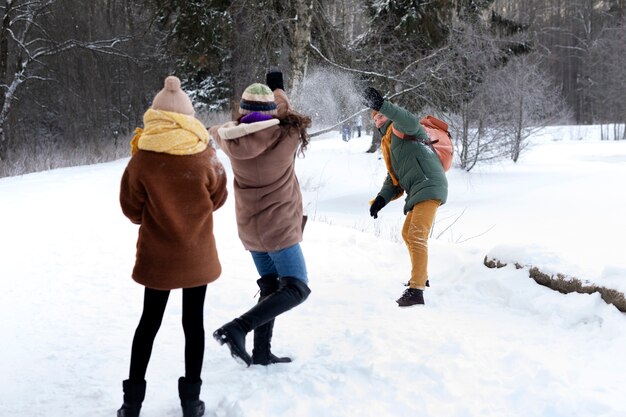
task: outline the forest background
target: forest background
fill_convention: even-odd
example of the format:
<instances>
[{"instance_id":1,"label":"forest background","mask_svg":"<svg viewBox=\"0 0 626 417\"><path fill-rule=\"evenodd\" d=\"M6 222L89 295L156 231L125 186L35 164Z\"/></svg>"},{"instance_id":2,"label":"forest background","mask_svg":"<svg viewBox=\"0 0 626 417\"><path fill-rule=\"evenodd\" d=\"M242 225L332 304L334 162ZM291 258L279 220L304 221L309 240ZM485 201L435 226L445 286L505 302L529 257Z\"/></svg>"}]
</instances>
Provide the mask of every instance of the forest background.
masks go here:
<instances>
[{"instance_id":1,"label":"forest background","mask_svg":"<svg viewBox=\"0 0 626 417\"><path fill-rule=\"evenodd\" d=\"M373 86L395 102L420 115L431 113L449 122L457 151L457 167L469 171L479 164L507 157L517 161L529 135L550 124L601 124L603 140L626 140L626 0L448 0L410 1L244 0L240 1L136 0L0 0L0 177L66 166L103 162L128 156L128 143L166 75L176 74L194 100L198 116L207 124L229 120L244 88L252 82L263 82L265 72L276 67L284 72L288 91L297 109L313 117L312 135L336 128L360 114L368 119L358 93L365 86Z\"/></svg>"}]
</instances>

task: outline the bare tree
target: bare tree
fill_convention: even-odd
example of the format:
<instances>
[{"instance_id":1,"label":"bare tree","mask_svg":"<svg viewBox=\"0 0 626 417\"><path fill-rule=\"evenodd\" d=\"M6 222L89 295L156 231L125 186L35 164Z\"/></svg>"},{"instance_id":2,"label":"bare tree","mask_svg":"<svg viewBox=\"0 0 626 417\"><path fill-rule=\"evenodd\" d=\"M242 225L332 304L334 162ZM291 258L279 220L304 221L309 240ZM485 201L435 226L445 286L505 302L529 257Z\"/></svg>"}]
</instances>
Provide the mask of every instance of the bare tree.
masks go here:
<instances>
[{"instance_id":1,"label":"bare tree","mask_svg":"<svg viewBox=\"0 0 626 417\"><path fill-rule=\"evenodd\" d=\"M107 54L122 55L117 46L128 39L124 37L117 37L105 40L83 41L73 39L57 40L50 36L49 28L40 23L50 13L58 0L6 0L4 7L0 9L2 24L0 35L0 70L2 93L0 97L0 161L5 158L8 144L6 130L12 106L23 84L36 80L41 81L51 80L42 69L47 59L67 52L76 48L81 48Z\"/></svg>"},{"instance_id":2,"label":"bare tree","mask_svg":"<svg viewBox=\"0 0 626 417\"><path fill-rule=\"evenodd\" d=\"M529 0L522 2L511 0L496 0L496 7L526 19L531 24L531 29L536 35L536 49L544 58L544 64L552 75L559 83L564 96L576 122L589 124L598 121L598 115L605 115L607 109L593 97L596 87L597 66L598 62L594 53L595 45L602 36L606 28L618 27L624 20L625 2L621 0Z\"/></svg>"},{"instance_id":3,"label":"bare tree","mask_svg":"<svg viewBox=\"0 0 626 417\"><path fill-rule=\"evenodd\" d=\"M516 163L525 148L527 138L549 125L562 120L567 114L563 99L554 82L541 68L534 57L522 56L511 60L507 66L495 72L486 85L487 93L486 100L500 121L497 125L498 133L507 140L510 158Z\"/></svg>"},{"instance_id":4,"label":"bare tree","mask_svg":"<svg viewBox=\"0 0 626 417\"><path fill-rule=\"evenodd\" d=\"M593 86L591 93L591 98L596 110L596 121L607 125L602 131L602 139L608 139L612 136L614 140L626 139L626 130L623 125L626 120L626 80L626 23L616 27L608 27L604 29L590 51L590 59L595 63L593 72L590 79Z\"/></svg>"},{"instance_id":5,"label":"bare tree","mask_svg":"<svg viewBox=\"0 0 626 417\"><path fill-rule=\"evenodd\" d=\"M0 163L0 176L12 175L64 166L102 162L128 155L129 134L141 123L141 117L155 93L162 85L163 76L168 74L169 55L158 50L159 41L163 36L150 20L151 13L144 3L130 0L102 0L84 3L80 0L29 1L14 1L0 3L0 13L3 18L4 38L0 40L0 56L4 58L4 77L0 82L3 88L1 109L5 110L3 121L2 159Z\"/></svg>"},{"instance_id":6,"label":"bare tree","mask_svg":"<svg viewBox=\"0 0 626 417\"><path fill-rule=\"evenodd\" d=\"M475 23L458 22L453 26L448 49L438 58L441 68L428 85L429 95L434 98L438 108L446 110L451 133L456 147L460 168L469 171L475 167L478 162L485 162L500 157L502 153L498 145L500 139L495 128L498 121L488 104L485 86L502 56L494 37Z\"/></svg>"},{"instance_id":7,"label":"bare tree","mask_svg":"<svg viewBox=\"0 0 626 417\"><path fill-rule=\"evenodd\" d=\"M479 164L486 163L503 158L508 154L507 142L498 126L503 122L493 110L487 98L489 94L487 84L481 84L475 96L469 101L462 103L457 112L452 114L448 115L448 121L451 127L451 134L454 141L459 167L464 170L469 172Z\"/></svg>"}]
</instances>

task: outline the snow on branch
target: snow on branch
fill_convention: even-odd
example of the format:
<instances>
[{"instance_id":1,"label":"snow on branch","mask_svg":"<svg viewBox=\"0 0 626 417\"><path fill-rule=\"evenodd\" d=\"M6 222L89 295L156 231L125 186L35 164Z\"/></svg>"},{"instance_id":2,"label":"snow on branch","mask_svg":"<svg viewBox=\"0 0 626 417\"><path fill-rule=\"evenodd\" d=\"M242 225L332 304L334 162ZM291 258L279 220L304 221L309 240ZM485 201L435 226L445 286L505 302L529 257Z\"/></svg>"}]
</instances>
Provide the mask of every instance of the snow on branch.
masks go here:
<instances>
[{"instance_id":1,"label":"snow on branch","mask_svg":"<svg viewBox=\"0 0 626 417\"><path fill-rule=\"evenodd\" d=\"M338 127L342 125L346 122L357 116L359 114L370 110L369 108L365 107L350 115L341 120L335 124L327 128L315 132L310 134L309 137L314 137L333 130ZM423 86L426 83L421 83L396 93L385 98L388 100Z\"/></svg>"},{"instance_id":2,"label":"snow on branch","mask_svg":"<svg viewBox=\"0 0 626 417\"><path fill-rule=\"evenodd\" d=\"M31 55L32 59L34 60L42 56L48 56L57 54L75 48L80 48L94 51L100 53L131 58L128 54L116 49L116 45L130 39L130 37L120 37L114 39L85 42L73 39L68 40L45 48L42 48Z\"/></svg>"},{"instance_id":3,"label":"snow on branch","mask_svg":"<svg viewBox=\"0 0 626 417\"><path fill-rule=\"evenodd\" d=\"M331 65L335 67L343 70L349 72L379 77L389 79L401 83L406 83L406 81L399 79L394 76L377 73L378 72L360 70L344 66L336 63L325 56L323 54L318 48L313 45L314 44L309 43L309 46L323 59Z\"/></svg>"}]
</instances>

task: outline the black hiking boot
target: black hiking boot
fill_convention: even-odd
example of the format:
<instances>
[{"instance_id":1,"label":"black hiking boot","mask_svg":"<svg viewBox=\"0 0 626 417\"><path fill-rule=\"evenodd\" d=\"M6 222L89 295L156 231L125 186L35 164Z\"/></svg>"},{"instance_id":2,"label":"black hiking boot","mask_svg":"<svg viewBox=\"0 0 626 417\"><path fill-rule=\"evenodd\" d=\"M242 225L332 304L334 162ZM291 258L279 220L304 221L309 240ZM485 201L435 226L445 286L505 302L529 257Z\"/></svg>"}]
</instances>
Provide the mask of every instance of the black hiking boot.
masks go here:
<instances>
[{"instance_id":1,"label":"black hiking boot","mask_svg":"<svg viewBox=\"0 0 626 417\"><path fill-rule=\"evenodd\" d=\"M139 416L143 401L145 397L146 385L146 381L136 382L128 380L123 380L123 405L117 412L117 417L137 417Z\"/></svg>"},{"instance_id":2,"label":"black hiking boot","mask_svg":"<svg viewBox=\"0 0 626 417\"><path fill-rule=\"evenodd\" d=\"M402 296L397 300L399 307L409 307L417 305L423 305L424 303L423 290L419 289L411 288L407 288L404 292Z\"/></svg>"},{"instance_id":3,"label":"black hiking boot","mask_svg":"<svg viewBox=\"0 0 626 417\"><path fill-rule=\"evenodd\" d=\"M213 333L213 337L221 344L227 344L234 358L243 360L248 366L252 363L252 359L245 349L245 337L247 333L273 320L279 315L295 307L305 301L311 292L307 285L302 281L296 278L290 277L284 277L280 279L279 289L268 296L238 318L224 325Z\"/></svg>"},{"instance_id":4,"label":"black hiking boot","mask_svg":"<svg viewBox=\"0 0 626 417\"><path fill-rule=\"evenodd\" d=\"M183 417L200 417L204 415L205 409L205 405L203 401L199 399L199 397L202 381L190 382L184 377L180 377L178 381L178 386L179 396L183 413Z\"/></svg>"}]
</instances>

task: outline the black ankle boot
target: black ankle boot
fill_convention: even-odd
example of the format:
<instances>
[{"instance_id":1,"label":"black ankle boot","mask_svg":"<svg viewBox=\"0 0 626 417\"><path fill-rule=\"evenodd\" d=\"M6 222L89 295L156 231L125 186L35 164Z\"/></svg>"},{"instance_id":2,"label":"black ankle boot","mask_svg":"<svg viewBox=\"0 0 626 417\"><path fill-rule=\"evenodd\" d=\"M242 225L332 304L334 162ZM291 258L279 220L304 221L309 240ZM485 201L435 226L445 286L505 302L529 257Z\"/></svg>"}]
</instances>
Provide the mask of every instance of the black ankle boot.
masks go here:
<instances>
[{"instance_id":1,"label":"black ankle boot","mask_svg":"<svg viewBox=\"0 0 626 417\"><path fill-rule=\"evenodd\" d=\"M287 357L277 357L270 351L274 324L275 320L273 319L266 323L254 329L254 342L252 354L252 364L264 365L264 366L276 363L287 363L291 362L291 358ZM268 296L272 294L278 290L280 281L276 274L262 276L257 282L260 290L259 304Z\"/></svg>"},{"instance_id":2,"label":"black ankle boot","mask_svg":"<svg viewBox=\"0 0 626 417\"><path fill-rule=\"evenodd\" d=\"M231 351L231 355L235 358L242 359L248 366L253 362L250 356L245 350L245 337L248 332L272 320L277 316L304 302L311 292L307 285L302 281L296 278L290 277L284 277L280 279L279 289L261 301L255 306L238 318L228 323L213 333L213 337L221 344L227 344Z\"/></svg>"},{"instance_id":3,"label":"black ankle boot","mask_svg":"<svg viewBox=\"0 0 626 417\"><path fill-rule=\"evenodd\" d=\"M123 390L124 394L122 407L117 412L117 417L138 417L141 409L142 403L145 397L146 385L146 381L136 382L128 380L123 380Z\"/></svg>"},{"instance_id":4,"label":"black ankle boot","mask_svg":"<svg viewBox=\"0 0 626 417\"><path fill-rule=\"evenodd\" d=\"M402 296L396 301L400 307L409 307L417 305L424 305L424 301L423 290L414 288L407 288L404 292Z\"/></svg>"},{"instance_id":5,"label":"black ankle boot","mask_svg":"<svg viewBox=\"0 0 626 417\"><path fill-rule=\"evenodd\" d=\"M183 417L200 417L204 415L205 409L205 403L199 399L199 397L202 381L190 382L184 377L180 377L178 381L178 385L179 397L181 401L181 405L183 412Z\"/></svg>"}]
</instances>

